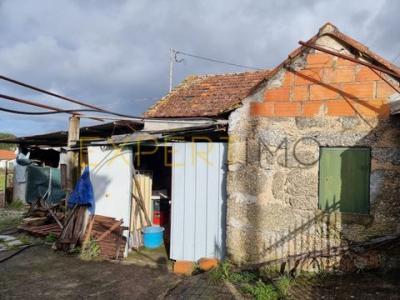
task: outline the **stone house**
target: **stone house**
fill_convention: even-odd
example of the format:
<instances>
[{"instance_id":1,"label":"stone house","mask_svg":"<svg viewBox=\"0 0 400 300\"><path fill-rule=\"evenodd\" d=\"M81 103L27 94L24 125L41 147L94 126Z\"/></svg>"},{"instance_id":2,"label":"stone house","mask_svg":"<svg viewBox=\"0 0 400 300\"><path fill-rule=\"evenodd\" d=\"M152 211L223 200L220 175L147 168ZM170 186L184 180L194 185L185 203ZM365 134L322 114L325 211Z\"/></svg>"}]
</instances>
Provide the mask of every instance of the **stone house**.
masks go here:
<instances>
[{"instance_id":1,"label":"stone house","mask_svg":"<svg viewBox=\"0 0 400 300\"><path fill-rule=\"evenodd\" d=\"M229 121L225 134L207 135L210 142L229 138L226 206L226 252L229 258L237 263L258 266L270 261L281 262L286 260L288 269L337 268L352 270L378 266L389 261L379 252L371 251L358 255L344 255L342 250L354 243L361 243L379 237L396 235L399 231L400 207L398 200L400 189L400 136L399 121L396 115L396 103L400 98L399 89L400 69L371 51L365 46L342 33L332 24L327 23L308 42L289 54L288 58L272 70L231 74L189 77L145 113L146 117L163 119L197 117Z\"/></svg>"}]
</instances>

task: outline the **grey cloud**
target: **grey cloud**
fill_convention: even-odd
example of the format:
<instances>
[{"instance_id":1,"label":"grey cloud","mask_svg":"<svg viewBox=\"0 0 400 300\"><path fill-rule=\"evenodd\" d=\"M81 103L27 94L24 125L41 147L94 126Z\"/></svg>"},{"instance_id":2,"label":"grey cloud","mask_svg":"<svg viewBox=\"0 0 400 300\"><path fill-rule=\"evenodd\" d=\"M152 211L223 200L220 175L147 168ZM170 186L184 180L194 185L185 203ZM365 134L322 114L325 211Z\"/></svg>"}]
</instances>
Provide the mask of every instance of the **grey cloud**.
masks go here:
<instances>
[{"instance_id":1,"label":"grey cloud","mask_svg":"<svg viewBox=\"0 0 400 300\"><path fill-rule=\"evenodd\" d=\"M304 40L315 34L320 26L329 21L337 25L342 31L367 44L375 44L377 49L390 58L395 55L399 45L398 30L395 25L397 2L373 1L248 1L112 1L89 1L45 0L39 1L3 0L0 4L0 74L5 74L69 96L85 100L118 111L138 115L158 99L167 93L168 85L169 47L184 51L242 64L266 68L274 67L298 46L298 40ZM66 116L36 117L25 123L22 118L7 115L0 122L1 126L18 134L28 134L57 129L66 129ZM185 62L175 66L174 83L176 84L189 74L237 72L243 69L201 61L185 57ZM64 102L34 94L24 89L14 87L0 82L0 89L16 96L33 97L54 105L67 106Z\"/></svg>"}]
</instances>

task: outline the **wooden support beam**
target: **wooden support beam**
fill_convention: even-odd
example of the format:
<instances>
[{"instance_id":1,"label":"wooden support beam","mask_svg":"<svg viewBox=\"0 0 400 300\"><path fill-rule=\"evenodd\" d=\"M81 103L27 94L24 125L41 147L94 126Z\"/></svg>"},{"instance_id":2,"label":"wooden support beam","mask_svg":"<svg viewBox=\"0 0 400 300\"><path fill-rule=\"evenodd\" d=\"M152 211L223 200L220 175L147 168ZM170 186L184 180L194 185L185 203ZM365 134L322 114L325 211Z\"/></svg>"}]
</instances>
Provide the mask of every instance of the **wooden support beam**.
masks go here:
<instances>
[{"instance_id":1,"label":"wooden support beam","mask_svg":"<svg viewBox=\"0 0 400 300\"><path fill-rule=\"evenodd\" d=\"M80 134L80 118L75 115L69 118L68 140L67 145L67 190L68 198L74 187L79 176L79 150L70 150L79 144ZM67 207L67 200L66 205Z\"/></svg>"}]
</instances>

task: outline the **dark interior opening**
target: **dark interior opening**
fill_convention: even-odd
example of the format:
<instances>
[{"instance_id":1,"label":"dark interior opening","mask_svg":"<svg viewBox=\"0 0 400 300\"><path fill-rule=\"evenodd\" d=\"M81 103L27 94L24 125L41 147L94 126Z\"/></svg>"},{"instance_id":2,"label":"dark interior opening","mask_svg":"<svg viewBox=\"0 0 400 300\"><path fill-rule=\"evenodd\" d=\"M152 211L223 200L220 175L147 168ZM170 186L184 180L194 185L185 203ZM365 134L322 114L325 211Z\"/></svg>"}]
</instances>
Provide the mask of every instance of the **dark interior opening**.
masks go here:
<instances>
[{"instance_id":1,"label":"dark interior opening","mask_svg":"<svg viewBox=\"0 0 400 300\"><path fill-rule=\"evenodd\" d=\"M139 151L135 152L134 166L137 173L142 174L146 174L152 178L152 184L151 188L152 192L152 209L150 218L153 226L159 226L164 227L164 244L168 257L170 256L170 243L171 221L171 198L172 176L172 147L168 146L153 146L141 146Z\"/></svg>"}]
</instances>

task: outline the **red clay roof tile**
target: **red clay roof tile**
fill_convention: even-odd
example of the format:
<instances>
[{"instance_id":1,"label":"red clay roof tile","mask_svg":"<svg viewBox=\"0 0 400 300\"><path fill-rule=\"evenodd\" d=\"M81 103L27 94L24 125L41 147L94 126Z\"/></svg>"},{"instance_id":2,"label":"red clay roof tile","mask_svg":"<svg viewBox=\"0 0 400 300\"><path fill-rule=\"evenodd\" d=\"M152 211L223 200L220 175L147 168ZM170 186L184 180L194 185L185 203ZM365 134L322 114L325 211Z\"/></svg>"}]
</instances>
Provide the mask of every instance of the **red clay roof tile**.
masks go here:
<instances>
[{"instance_id":1,"label":"red clay roof tile","mask_svg":"<svg viewBox=\"0 0 400 300\"><path fill-rule=\"evenodd\" d=\"M241 103L242 100L251 92L252 88L268 76L269 70L262 71L215 75L189 76L170 93L159 101L145 113L145 117L211 117L220 115L231 110Z\"/></svg>"}]
</instances>

